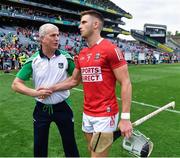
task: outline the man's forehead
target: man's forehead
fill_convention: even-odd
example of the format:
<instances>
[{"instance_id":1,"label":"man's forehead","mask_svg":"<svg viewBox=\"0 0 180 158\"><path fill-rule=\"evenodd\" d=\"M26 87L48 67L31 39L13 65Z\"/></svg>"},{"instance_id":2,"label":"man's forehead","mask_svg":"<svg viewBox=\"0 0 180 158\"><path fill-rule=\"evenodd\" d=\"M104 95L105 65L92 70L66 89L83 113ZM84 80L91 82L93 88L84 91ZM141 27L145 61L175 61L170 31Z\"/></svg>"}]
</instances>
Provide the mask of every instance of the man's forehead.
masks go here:
<instances>
[{"instance_id":1,"label":"man's forehead","mask_svg":"<svg viewBox=\"0 0 180 158\"><path fill-rule=\"evenodd\" d=\"M48 28L48 31L51 32L59 31L59 29L57 28Z\"/></svg>"},{"instance_id":2,"label":"man's forehead","mask_svg":"<svg viewBox=\"0 0 180 158\"><path fill-rule=\"evenodd\" d=\"M57 28L51 28L47 29L46 33L47 31L47 34L50 34L59 33L59 29Z\"/></svg>"}]
</instances>

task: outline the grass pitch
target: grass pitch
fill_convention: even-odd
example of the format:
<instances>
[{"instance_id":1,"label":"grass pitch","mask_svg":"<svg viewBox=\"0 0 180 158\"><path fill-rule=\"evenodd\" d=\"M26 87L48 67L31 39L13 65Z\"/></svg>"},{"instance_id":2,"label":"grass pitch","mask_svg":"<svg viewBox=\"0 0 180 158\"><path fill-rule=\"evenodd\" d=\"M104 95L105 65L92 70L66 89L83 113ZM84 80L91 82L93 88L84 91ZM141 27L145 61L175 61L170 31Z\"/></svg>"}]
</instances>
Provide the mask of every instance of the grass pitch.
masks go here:
<instances>
[{"instance_id":1,"label":"grass pitch","mask_svg":"<svg viewBox=\"0 0 180 158\"><path fill-rule=\"evenodd\" d=\"M154 144L154 149L151 155L153 157L180 157L180 140L179 142L180 133L180 64L168 64L166 65L163 64L159 65L145 65L129 66L129 70L133 88L132 107L131 114L132 122L157 109L156 108L162 106L172 101L176 101L176 106L174 111L164 111L136 128L139 130L152 140ZM0 75L0 157L29 157L33 156L33 127L32 114L35 103L33 98L16 93L11 90L11 84L14 78L15 72L8 74L4 74L1 70ZM81 157L89 157L89 155L85 139L81 130L81 123L83 99L83 92L76 89L71 89L71 98L73 105L72 107L74 112L75 130L76 138ZM50 129L49 144L49 157L64 157L61 141L55 124L52 124ZM119 138L112 146L109 156L114 157L130 157L129 153L122 148L122 138ZM117 83L117 96L120 97L120 87ZM27 81L27 85L32 86L31 81ZM82 86L79 86L78 89L82 89Z\"/></svg>"}]
</instances>

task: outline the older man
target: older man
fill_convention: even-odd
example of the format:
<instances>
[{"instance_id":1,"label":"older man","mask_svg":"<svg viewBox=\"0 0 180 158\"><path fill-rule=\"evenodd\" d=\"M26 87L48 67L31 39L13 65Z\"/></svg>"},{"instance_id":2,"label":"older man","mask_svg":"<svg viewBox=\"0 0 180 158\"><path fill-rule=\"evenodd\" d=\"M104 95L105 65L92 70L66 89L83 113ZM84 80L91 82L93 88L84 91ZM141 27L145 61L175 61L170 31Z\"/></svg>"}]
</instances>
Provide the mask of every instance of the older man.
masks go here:
<instances>
[{"instance_id":1,"label":"older man","mask_svg":"<svg viewBox=\"0 0 180 158\"><path fill-rule=\"evenodd\" d=\"M12 85L13 89L18 92L30 96L35 97L36 103L33 115L34 119L34 157L48 157L48 142L49 128L52 121L55 122L59 130L61 136L65 154L66 157L79 157L79 155L75 139L74 132L74 128L73 113L70 107L68 99L70 93L68 90L62 91L58 91L54 92L47 88L61 81L65 80L69 74L71 75L74 68L74 63L70 55L66 52L62 50L58 50L59 42L59 28L52 24L43 24L39 30L39 34L41 49L35 53L32 57L28 59L22 68L18 73ZM34 89L26 86L25 81L29 79L31 75L34 83L35 87Z\"/></svg>"}]
</instances>

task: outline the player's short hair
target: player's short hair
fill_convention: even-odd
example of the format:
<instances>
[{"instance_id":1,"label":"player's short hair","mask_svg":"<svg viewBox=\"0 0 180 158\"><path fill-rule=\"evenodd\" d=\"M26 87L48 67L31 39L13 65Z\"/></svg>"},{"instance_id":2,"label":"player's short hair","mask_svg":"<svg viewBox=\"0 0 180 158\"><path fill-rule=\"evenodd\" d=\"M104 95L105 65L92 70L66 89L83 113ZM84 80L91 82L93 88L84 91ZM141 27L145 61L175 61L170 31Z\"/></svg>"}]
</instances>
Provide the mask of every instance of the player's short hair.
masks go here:
<instances>
[{"instance_id":1,"label":"player's short hair","mask_svg":"<svg viewBox=\"0 0 180 158\"><path fill-rule=\"evenodd\" d=\"M49 23L45 23L47 24L42 24L44 25L40 26L39 31L39 38L41 38L45 36L48 32L50 29L59 30L57 26L53 24Z\"/></svg>"},{"instance_id":2,"label":"player's short hair","mask_svg":"<svg viewBox=\"0 0 180 158\"><path fill-rule=\"evenodd\" d=\"M95 17L101 21L102 25L103 28L104 23L104 19L103 15L99 12L95 10L88 10L86 11L81 12L81 17L85 15L90 15L94 17Z\"/></svg>"}]
</instances>

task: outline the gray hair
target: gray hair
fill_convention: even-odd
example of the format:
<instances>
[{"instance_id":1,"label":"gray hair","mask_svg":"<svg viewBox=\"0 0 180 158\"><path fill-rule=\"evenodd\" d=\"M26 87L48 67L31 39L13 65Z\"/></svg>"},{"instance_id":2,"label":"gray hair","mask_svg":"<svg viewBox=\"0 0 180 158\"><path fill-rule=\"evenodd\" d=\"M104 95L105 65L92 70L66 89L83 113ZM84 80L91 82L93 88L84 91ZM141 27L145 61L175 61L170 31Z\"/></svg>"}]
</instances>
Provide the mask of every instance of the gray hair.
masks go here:
<instances>
[{"instance_id":1,"label":"gray hair","mask_svg":"<svg viewBox=\"0 0 180 158\"><path fill-rule=\"evenodd\" d=\"M59 30L57 26L53 24L49 23L45 23L47 24L42 24L44 25L40 26L39 31L39 38L41 38L45 36L48 32L50 30Z\"/></svg>"}]
</instances>

